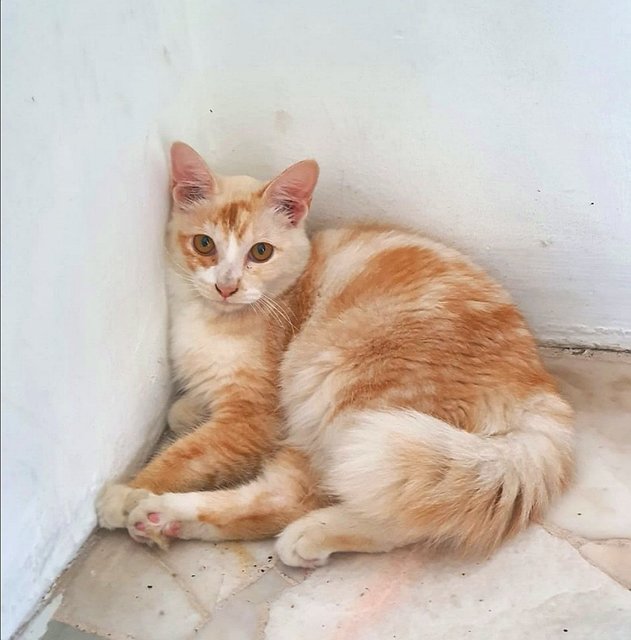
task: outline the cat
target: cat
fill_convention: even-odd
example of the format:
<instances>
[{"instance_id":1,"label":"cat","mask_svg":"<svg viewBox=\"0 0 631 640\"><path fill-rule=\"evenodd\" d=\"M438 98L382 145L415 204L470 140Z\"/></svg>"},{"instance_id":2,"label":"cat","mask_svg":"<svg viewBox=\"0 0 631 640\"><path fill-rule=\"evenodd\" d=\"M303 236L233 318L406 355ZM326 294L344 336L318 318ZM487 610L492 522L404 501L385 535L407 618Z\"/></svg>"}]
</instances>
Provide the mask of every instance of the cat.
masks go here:
<instances>
[{"instance_id":1,"label":"cat","mask_svg":"<svg viewBox=\"0 0 631 640\"><path fill-rule=\"evenodd\" d=\"M174 373L182 393L169 410L168 425L181 436L126 484L108 486L97 503L99 523L106 528L126 527L134 540L165 545L174 538L216 541L278 536L275 549L284 564L305 567L321 566L335 552L381 552L420 541L484 555L541 516L553 498L567 486L573 471L572 412L539 359L534 339L507 293L461 253L411 231L377 225L358 225L306 235L305 223L320 170L313 159L296 163L270 182L215 175L193 149L178 141L171 149L173 207L167 230L171 308L171 348Z\"/></svg>"}]
</instances>

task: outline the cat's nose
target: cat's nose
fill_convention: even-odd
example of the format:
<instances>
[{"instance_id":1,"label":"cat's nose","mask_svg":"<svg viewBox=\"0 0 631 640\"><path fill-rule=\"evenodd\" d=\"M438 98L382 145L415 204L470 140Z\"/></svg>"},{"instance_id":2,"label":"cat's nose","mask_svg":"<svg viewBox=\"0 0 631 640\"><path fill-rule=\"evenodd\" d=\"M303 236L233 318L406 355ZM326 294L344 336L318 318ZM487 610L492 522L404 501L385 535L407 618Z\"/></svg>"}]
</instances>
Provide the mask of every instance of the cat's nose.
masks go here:
<instances>
[{"instance_id":1,"label":"cat's nose","mask_svg":"<svg viewBox=\"0 0 631 640\"><path fill-rule=\"evenodd\" d=\"M226 299L238 291L238 284L215 284L215 288L224 299Z\"/></svg>"}]
</instances>

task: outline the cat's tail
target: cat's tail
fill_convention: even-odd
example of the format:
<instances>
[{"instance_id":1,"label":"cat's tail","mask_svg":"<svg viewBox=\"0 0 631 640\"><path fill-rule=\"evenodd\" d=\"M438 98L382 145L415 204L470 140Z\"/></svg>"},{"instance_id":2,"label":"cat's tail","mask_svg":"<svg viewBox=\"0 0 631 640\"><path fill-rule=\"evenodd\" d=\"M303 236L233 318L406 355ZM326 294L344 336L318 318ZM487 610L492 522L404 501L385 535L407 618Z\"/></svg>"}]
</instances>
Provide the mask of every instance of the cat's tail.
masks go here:
<instances>
[{"instance_id":1,"label":"cat's tail","mask_svg":"<svg viewBox=\"0 0 631 640\"><path fill-rule=\"evenodd\" d=\"M541 515L555 495L559 494L571 479L573 465L572 410L559 396L547 393L531 398L516 414L508 430L499 431L500 425L484 429L489 435L468 433L426 414L407 410L363 411L343 416L346 423L338 432L340 440L330 467L327 483L349 507L365 518L409 533L410 541L422 539L449 543L468 551L485 553Z\"/></svg>"}]
</instances>

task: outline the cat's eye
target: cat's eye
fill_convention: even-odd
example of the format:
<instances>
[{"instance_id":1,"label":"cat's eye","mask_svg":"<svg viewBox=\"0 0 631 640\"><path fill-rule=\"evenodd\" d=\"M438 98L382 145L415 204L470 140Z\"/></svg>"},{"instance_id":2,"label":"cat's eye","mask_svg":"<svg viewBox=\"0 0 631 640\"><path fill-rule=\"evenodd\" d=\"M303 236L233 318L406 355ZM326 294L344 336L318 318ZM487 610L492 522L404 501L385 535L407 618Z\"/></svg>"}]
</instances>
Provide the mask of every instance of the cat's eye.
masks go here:
<instances>
[{"instance_id":1,"label":"cat's eye","mask_svg":"<svg viewBox=\"0 0 631 640\"><path fill-rule=\"evenodd\" d=\"M209 236L200 234L193 237L193 245L196 251L202 255L211 255L215 250L215 244L213 240Z\"/></svg>"},{"instance_id":2,"label":"cat's eye","mask_svg":"<svg viewBox=\"0 0 631 640\"><path fill-rule=\"evenodd\" d=\"M270 243L261 242L252 246L250 250L250 256L254 261L259 262L264 262L270 259L273 254L274 250L273 246Z\"/></svg>"}]
</instances>

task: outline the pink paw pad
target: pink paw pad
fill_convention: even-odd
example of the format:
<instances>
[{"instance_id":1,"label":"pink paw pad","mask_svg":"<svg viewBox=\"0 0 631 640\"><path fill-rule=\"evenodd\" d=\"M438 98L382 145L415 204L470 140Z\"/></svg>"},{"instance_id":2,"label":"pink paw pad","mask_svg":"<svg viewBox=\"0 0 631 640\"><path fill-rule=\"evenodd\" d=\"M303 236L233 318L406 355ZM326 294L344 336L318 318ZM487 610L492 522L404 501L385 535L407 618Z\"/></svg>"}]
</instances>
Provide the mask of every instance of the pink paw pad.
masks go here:
<instances>
[{"instance_id":1,"label":"pink paw pad","mask_svg":"<svg viewBox=\"0 0 631 640\"><path fill-rule=\"evenodd\" d=\"M177 537L181 530L181 523L177 521L174 521L169 523L164 527L163 532L164 534L170 537Z\"/></svg>"},{"instance_id":2,"label":"pink paw pad","mask_svg":"<svg viewBox=\"0 0 631 640\"><path fill-rule=\"evenodd\" d=\"M135 528L141 531L144 531L145 529L145 524L142 522L136 522L134 526L135 526Z\"/></svg>"},{"instance_id":3,"label":"pink paw pad","mask_svg":"<svg viewBox=\"0 0 631 640\"><path fill-rule=\"evenodd\" d=\"M150 522L154 524L156 524L160 522L160 514L156 512L151 512L153 513L149 513L147 517Z\"/></svg>"}]
</instances>

